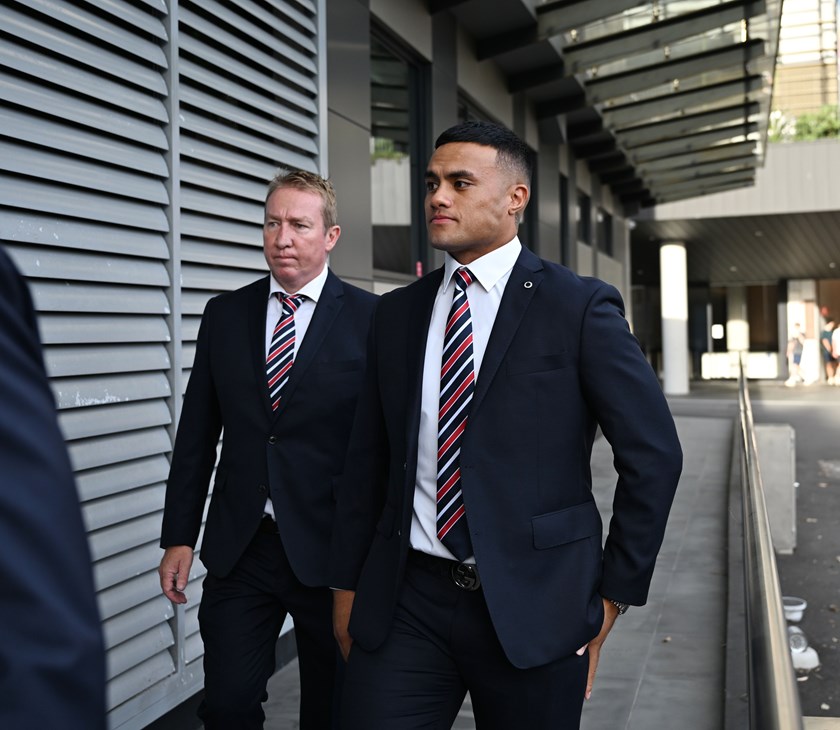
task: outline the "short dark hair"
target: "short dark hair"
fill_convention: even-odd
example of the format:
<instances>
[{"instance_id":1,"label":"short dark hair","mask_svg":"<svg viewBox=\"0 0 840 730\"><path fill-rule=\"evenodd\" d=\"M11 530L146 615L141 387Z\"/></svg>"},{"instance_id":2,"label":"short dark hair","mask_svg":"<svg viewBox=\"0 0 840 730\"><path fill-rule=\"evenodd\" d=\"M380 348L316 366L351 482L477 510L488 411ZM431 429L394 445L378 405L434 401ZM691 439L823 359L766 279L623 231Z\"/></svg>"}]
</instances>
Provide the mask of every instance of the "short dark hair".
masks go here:
<instances>
[{"instance_id":1,"label":"short dark hair","mask_svg":"<svg viewBox=\"0 0 840 730\"><path fill-rule=\"evenodd\" d=\"M530 186L533 169L532 153L530 149L519 137L506 127L494 123L482 121L467 121L449 128L438 137L435 143L435 149L447 143L472 143L488 146L496 149L498 163L512 172L521 176L524 182Z\"/></svg>"},{"instance_id":2,"label":"short dark hair","mask_svg":"<svg viewBox=\"0 0 840 730\"><path fill-rule=\"evenodd\" d=\"M318 194L322 199L322 213L325 230L328 230L337 224L337 208L335 191L331 182L315 173L302 170L280 170L269 183L267 190L265 202L267 203L270 196L277 190L283 188L292 188Z\"/></svg>"}]
</instances>

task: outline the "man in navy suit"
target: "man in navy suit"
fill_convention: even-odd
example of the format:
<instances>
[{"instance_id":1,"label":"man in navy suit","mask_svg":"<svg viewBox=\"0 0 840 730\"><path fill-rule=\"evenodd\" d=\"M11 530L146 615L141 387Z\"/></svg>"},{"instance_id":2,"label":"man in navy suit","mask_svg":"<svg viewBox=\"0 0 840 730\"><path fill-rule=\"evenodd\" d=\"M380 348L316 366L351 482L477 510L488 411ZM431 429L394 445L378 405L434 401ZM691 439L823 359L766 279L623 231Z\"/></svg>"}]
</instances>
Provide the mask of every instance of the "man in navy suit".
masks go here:
<instances>
[{"instance_id":1,"label":"man in navy suit","mask_svg":"<svg viewBox=\"0 0 840 730\"><path fill-rule=\"evenodd\" d=\"M317 175L299 170L274 178L266 196L263 242L270 275L236 291L212 298L205 309L172 457L162 526L160 576L163 593L176 603L183 603L220 435L224 434L199 557L207 568L198 620L204 645L205 693L199 712L207 729L263 728L267 681L274 670L275 644L287 613L294 618L301 682L300 727L321 730L330 727L337 654L331 628L331 598L327 580L329 542L333 524L335 483L342 471L353 414L364 371L365 345L376 296L341 281L327 268L328 255L340 236L333 186Z\"/></svg>"},{"instance_id":2,"label":"man in navy suit","mask_svg":"<svg viewBox=\"0 0 840 730\"><path fill-rule=\"evenodd\" d=\"M331 579L334 593L334 630L347 663L342 710L343 728L371 730L450 727L468 690L479 729L577 729L584 699L590 694L601 645L620 612L644 603L681 469L682 454L667 402L624 317L621 297L613 287L539 258L521 246L516 231L529 197L532 158L524 143L503 127L475 121L454 127L440 135L426 173L426 218L431 245L445 252L445 266L406 288L384 295L374 317L367 371L352 436L333 537ZM603 549L601 519L591 492L590 453L598 425L613 448L618 476L613 516Z\"/></svg>"},{"instance_id":3,"label":"man in navy suit","mask_svg":"<svg viewBox=\"0 0 840 730\"><path fill-rule=\"evenodd\" d=\"M27 286L4 251L0 250L0 547L0 728L66 728L70 730L105 730L105 658L89 552L70 461L56 417L55 403L45 372L35 315Z\"/></svg>"}]
</instances>

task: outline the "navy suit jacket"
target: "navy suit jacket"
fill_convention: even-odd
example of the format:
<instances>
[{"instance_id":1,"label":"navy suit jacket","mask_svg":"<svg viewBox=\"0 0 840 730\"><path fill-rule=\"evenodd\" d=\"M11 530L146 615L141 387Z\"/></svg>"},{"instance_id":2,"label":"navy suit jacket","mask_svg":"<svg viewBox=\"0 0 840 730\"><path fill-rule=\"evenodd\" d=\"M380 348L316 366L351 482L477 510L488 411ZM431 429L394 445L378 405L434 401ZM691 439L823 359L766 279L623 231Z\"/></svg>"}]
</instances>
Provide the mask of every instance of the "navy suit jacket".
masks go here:
<instances>
[{"instance_id":1,"label":"navy suit jacket","mask_svg":"<svg viewBox=\"0 0 840 730\"><path fill-rule=\"evenodd\" d=\"M90 558L75 482L65 443L57 422L55 403L45 372L33 306L27 286L6 254L0 249L0 728L67 728L71 730L95 730L105 727L105 659Z\"/></svg>"},{"instance_id":2,"label":"navy suit jacket","mask_svg":"<svg viewBox=\"0 0 840 730\"><path fill-rule=\"evenodd\" d=\"M330 271L276 412L272 412L265 372L265 323L270 279L266 277L236 291L210 299L201 322L194 361L179 422L167 487L161 546L196 545L220 435L223 431L221 450L200 555L209 572L221 578L229 574L257 530L267 497L271 496L280 534L292 568L299 581L310 586L326 586L329 545L333 522L335 484L342 471L354 411L364 372L367 336L377 296L345 283Z\"/></svg>"},{"instance_id":3,"label":"navy suit jacket","mask_svg":"<svg viewBox=\"0 0 840 730\"><path fill-rule=\"evenodd\" d=\"M683 460L672 417L658 382L627 325L619 292L599 280L580 277L523 249L508 280L480 370L461 449L462 488L474 551L489 612L506 656L518 668L534 667L570 654L597 635L604 619L601 595L634 604L644 604ZM432 307L443 275L440 269L412 285L383 296L374 318L366 379L359 406L340 495L332 552L332 586L357 590L349 627L352 638L371 651L388 635L401 584L409 542L416 469L423 358ZM590 455L598 424L613 448L618 478L612 523L603 550L601 519L591 492Z\"/></svg>"}]
</instances>

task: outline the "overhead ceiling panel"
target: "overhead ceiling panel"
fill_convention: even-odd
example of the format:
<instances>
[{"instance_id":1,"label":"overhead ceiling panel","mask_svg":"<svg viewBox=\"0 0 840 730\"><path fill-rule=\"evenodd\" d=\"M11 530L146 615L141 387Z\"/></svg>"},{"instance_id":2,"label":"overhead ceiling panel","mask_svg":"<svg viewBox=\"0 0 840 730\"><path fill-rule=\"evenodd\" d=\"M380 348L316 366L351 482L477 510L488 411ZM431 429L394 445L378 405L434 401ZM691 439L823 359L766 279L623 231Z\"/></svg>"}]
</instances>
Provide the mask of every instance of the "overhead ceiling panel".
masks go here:
<instances>
[{"instance_id":1,"label":"overhead ceiling panel","mask_svg":"<svg viewBox=\"0 0 840 730\"><path fill-rule=\"evenodd\" d=\"M663 0L643 2L636 0L496 0L491 13L483 0L432 0L430 8L451 13L461 28L473 38L479 60L492 60L506 76L509 90L526 96L533 103L543 139L570 143L578 159L585 159L594 173L603 175L618 196L629 204L652 204L666 196L701 194L712 182L661 189L662 171L700 165L733 184L752 184L742 167L753 168L740 158L754 156L757 165L762 164L782 0Z\"/></svg>"}]
</instances>

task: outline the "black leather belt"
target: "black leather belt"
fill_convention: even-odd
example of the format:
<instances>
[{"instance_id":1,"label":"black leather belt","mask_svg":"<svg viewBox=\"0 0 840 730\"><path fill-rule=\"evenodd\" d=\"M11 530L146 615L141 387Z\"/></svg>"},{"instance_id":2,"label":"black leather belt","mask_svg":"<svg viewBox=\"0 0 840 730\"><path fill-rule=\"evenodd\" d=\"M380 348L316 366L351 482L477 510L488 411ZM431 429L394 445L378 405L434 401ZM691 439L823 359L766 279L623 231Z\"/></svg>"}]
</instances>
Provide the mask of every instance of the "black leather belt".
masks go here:
<instances>
[{"instance_id":1,"label":"black leather belt","mask_svg":"<svg viewBox=\"0 0 840 730\"><path fill-rule=\"evenodd\" d=\"M258 533L272 534L276 534L279 532L277 524L273 518L269 514L264 514L258 528Z\"/></svg>"},{"instance_id":2,"label":"black leather belt","mask_svg":"<svg viewBox=\"0 0 840 730\"><path fill-rule=\"evenodd\" d=\"M449 578L458 588L468 591L474 591L480 588L481 582L478 570L475 565L469 564L434 556L424 552L411 549L408 556L410 562L431 572Z\"/></svg>"}]
</instances>

